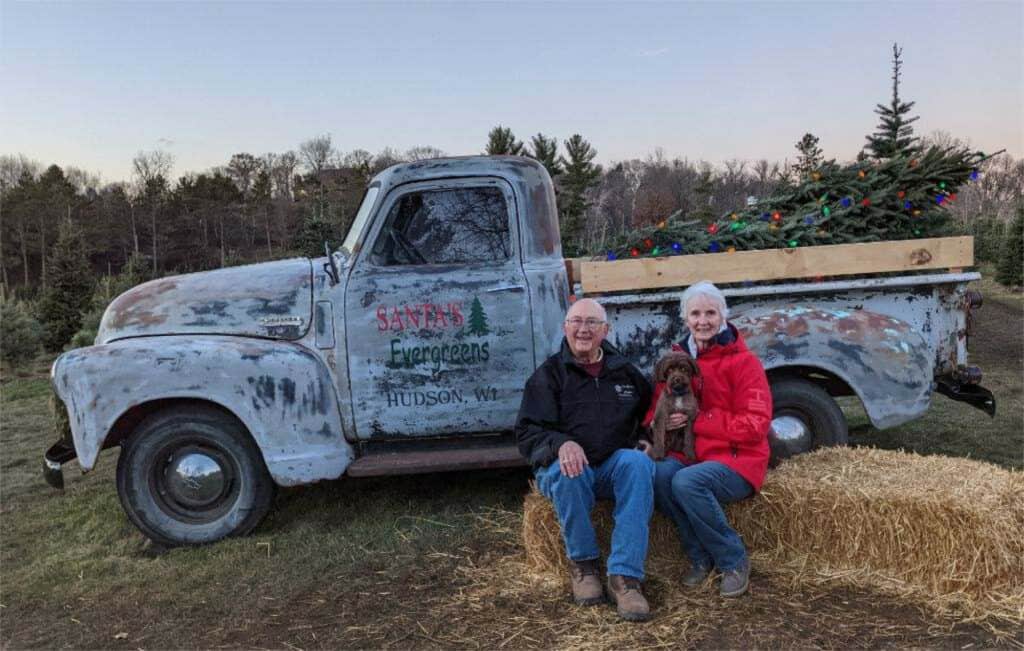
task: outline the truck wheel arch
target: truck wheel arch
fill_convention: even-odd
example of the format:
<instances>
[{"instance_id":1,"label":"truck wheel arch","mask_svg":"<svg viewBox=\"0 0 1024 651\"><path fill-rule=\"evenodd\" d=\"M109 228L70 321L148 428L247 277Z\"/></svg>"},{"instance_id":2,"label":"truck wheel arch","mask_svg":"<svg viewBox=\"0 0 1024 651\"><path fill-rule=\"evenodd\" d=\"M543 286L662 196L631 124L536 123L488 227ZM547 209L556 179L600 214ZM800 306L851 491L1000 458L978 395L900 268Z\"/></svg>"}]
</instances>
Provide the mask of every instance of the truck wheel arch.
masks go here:
<instances>
[{"instance_id":1,"label":"truck wheel arch","mask_svg":"<svg viewBox=\"0 0 1024 651\"><path fill-rule=\"evenodd\" d=\"M257 446L275 483L287 487L341 476L355 455L351 444L345 439L336 389L326 365L309 350L295 343L216 336L197 338L168 336L132 339L69 351L56 359L52 370L54 390L66 408L79 464L86 471L92 468L101 449L120 444L149 414L182 401L212 406L240 421Z\"/></svg>"}]
</instances>

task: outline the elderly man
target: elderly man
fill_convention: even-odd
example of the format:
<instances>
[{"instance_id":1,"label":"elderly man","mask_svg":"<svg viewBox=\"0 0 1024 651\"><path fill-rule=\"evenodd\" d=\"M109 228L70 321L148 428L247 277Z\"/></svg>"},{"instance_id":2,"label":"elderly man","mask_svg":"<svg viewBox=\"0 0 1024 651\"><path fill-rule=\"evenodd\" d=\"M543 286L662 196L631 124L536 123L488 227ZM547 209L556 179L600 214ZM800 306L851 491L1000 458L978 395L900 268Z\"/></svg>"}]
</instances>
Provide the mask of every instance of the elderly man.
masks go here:
<instances>
[{"instance_id":1,"label":"elderly man","mask_svg":"<svg viewBox=\"0 0 1024 651\"><path fill-rule=\"evenodd\" d=\"M605 310L593 299L581 299L573 304L564 321L564 338L560 351L546 360L528 380L515 429L520 451L533 466L538 488L554 504L571 567L573 597L577 604L592 605L605 601L600 577L600 553L590 516L596 498L614 500L614 526L608 563L608 596L615 604L620 617L634 622L649 619L650 611L641 586L648 543L648 527L653 508L654 462L642 451L636 449L641 422L652 396L647 379L605 340L609 330Z\"/></svg>"}]
</instances>

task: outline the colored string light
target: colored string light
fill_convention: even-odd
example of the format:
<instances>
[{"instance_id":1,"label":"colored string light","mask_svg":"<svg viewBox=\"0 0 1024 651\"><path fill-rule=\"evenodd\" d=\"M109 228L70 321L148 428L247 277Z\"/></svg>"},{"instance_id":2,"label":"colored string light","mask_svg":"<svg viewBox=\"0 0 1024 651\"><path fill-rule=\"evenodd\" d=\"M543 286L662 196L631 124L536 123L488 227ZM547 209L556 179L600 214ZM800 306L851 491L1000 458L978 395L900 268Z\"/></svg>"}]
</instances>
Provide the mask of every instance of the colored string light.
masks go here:
<instances>
[{"instance_id":1,"label":"colored string light","mask_svg":"<svg viewBox=\"0 0 1024 651\"><path fill-rule=\"evenodd\" d=\"M707 231L711 234L713 234L717 233L718 229L718 225L714 223L712 223L707 227Z\"/></svg>"},{"instance_id":2,"label":"colored string light","mask_svg":"<svg viewBox=\"0 0 1024 651\"><path fill-rule=\"evenodd\" d=\"M654 256L658 256L660 252L660 247L654 247L651 253Z\"/></svg>"},{"instance_id":3,"label":"colored string light","mask_svg":"<svg viewBox=\"0 0 1024 651\"><path fill-rule=\"evenodd\" d=\"M850 207L852 203L852 199L848 197L843 197L841 200L841 205L844 207Z\"/></svg>"},{"instance_id":4,"label":"colored string light","mask_svg":"<svg viewBox=\"0 0 1024 651\"><path fill-rule=\"evenodd\" d=\"M759 219L762 221L769 221L771 217L769 213L765 212L760 215Z\"/></svg>"},{"instance_id":5,"label":"colored string light","mask_svg":"<svg viewBox=\"0 0 1024 651\"><path fill-rule=\"evenodd\" d=\"M727 249L727 253L735 253L736 249L735 246L729 246Z\"/></svg>"},{"instance_id":6,"label":"colored string light","mask_svg":"<svg viewBox=\"0 0 1024 651\"><path fill-rule=\"evenodd\" d=\"M908 200L904 202L904 209L909 210L912 208L912 204L913 203Z\"/></svg>"},{"instance_id":7,"label":"colored string light","mask_svg":"<svg viewBox=\"0 0 1024 651\"><path fill-rule=\"evenodd\" d=\"M714 253L715 252L719 252L721 249L721 245L716 241L712 241L709 246L709 251Z\"/></svg>"},{"instance_id":8,"label":"colored string light","mask_svg":"<svg viewBox=\"0 0 1024 651\"><path fill-rule=\"evenodd\" d=\"M636 247L632 247L630 251L630 255L633 257L638 257L640 253L638 249Z\"/></svg>"},{"instance_id":9,"label":"colored string light","mask_svg":"<svg viewBox=\"0 0 1024 651\"><path fill-rule=\"evenodd\" d=\"M732 213L730 216L731 220L735 221L739 218L738 217L736 213Z\"/></svg>"},{"instance_id":10,"label":"colored string light","mask_svg":"<svg viewBox=\"0 0 1024 651\"><path fill-rule=\"evenodd\" d=\"M792 248L794 248L798 246L798 242L795 240L791 240L788 242L788 246Z\"/></svg>"},{"instance_id":11,"label":"colored string light","mask_svg":"<svg viewBox=\"0 0 1024 651\"><path fill-rule=\"evenodd\" d=\"M672 250L677 253L681 252L682 248L681 244L677 242L673 242L671 245Z\"/></svg>"},{"instance_id":12,"label":"colored string light","mask_svg":"<svg viewBox=\"0 0 1024 651\"><path fill-rule=\"evenodd\" d=\"M608 251L607 254L607 260L609 261L613 261L617 259L617 258L616 254L612 251Z\"/></svg>"},{"instance_id":13,"label":"colored string light","mask_svg":"<svg viewBox=\"0 0 1024 651\"><path fill-rule=\"evenodd\" d=\"M650 238L646 238L643 242L645 248L650 249L653 247L653 242Z\"/></svg>"},{"instance_id":14,"label":"colored string light","mask_svg":"<svg viewBox=\"0 0 1024 651\"><path fill-rule=\"evenodd\" d=\"M776 222L782 221L781 220L781 213L777 211L772 214L772 219Z\"/></svg>"},{"instance_id":15,"label":"colored string light","mask_svg":"<svg viewBox=\"0 0 1024 651\"><path fill-rule=\"evenodd\" d=\"M871 203L869 198L864 198L861 203L864 207L870 206Z\"/></svg>"},{"instance_id":16,"label":"colored string light","mask_svg":"<svg viewBox=\"0 0 1024 651\"><path fill-rule=\"evenodd\" d=\"M866 174L864 170L860 170L859 172L858 170L858 177L862 179L866 177Z\"/></svg>"},{"instance_id":17,"label":"colored string light","mask_svg":"<svg viewBox=\"0 0 1024 651\"><path fill-rule=\"evenodd\" d=\"M662 220L657 223L657 227L659 230L663 230L666 226L666 220Z\"/></svg>"},{"instance_id":18,"label":"colored string light","mask_svg":"<svg viewBox=\"0 0 1024 651\"><path fill-rule=\"evenodd\" d=\"M906 193L905 191L901 190L897 192L897 196L899 199L903 199L905 197Z\"/></svg>"},{"instance_id":19,"label":"colored string light","mask_svg":"<svg viewBox=\"0 0 1024 651\"><path fill-rule=\"evenodd\" d=\"M812 225L814 222L814 218L811 216L806 216L804 219L804 223L807 225Z\"/></svg>"},{"instance_id":20,"label":"colored string light","mask_svg":"<svg viewBox=\"0 0 1024 651\"><path fill-rule=\"evenodd\" d=\"M970 175L970 179L975 182L979 177L979 173L977 169L973 169Z\"/></svg>"},{"instance_id":21,"label":"colored string light","mask_svg":"<svg viewBox=\"0 0 1024 651\"><path fill-rule=\"evenodd\" d=\"M945 198L945 196L940 194L936 196L936 203L941 205L943 202Z\"/></svg>"},{"instance_id":22,"label":"colored string light","mask_svg":"<svg viewBox=\"0 0 1024 651\"><path fill-rule=\"evenodd\" d=\"M822 210L824 216L828 217L830 214L830 209L828 206L824 206Z\"/></svg>"}]
</instances>

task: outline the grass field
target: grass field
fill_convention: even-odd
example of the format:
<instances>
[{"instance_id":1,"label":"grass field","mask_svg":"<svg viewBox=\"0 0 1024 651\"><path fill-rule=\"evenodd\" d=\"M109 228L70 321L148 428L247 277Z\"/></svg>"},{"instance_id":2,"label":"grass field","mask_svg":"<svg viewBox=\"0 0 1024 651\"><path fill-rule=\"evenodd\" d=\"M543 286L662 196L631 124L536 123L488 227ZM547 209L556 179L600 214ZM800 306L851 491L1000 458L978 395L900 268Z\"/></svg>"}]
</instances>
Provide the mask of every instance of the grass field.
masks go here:
<instances>
[{"instance_id":1,"label":"grass field","mask_svg":"<svg viewBox=\"0 0 1024 651\"><path fill-rule=\"evenodd\" d=\"M115 451L103 454L95 471L83 476L67 465L65 492L52 491L40 478L41 454L54 439L48 408L47 359L20 375L3 377L0 416L0 647L142 648L223 647L269 648L601 646L601 640L582 640L571 633L580 618L602 618L619 627L610 608L582 612L565 599L532 603L511 592L482 601L473 590L479 570L513 564L521 553L517 536L529 475L525 470L330 482L279 492L272 512L252 536L201 548L166 551L149 545L122 513L114 488ZM756 574L751 596L728 604L709 593L694 598L692 606L706 613L705 625L680 633L679 646L711 648L765 646L835 647L922 646L990 647L1024 643L1024 638L1000 639L975 624L953 622L879 595L836 587L796 587ZM846 403L854 444L978 458L1019 470L1024 464L1024 320L1021 296L983 280L986 304L979 312L970 354L985 372L984 385L996 393L999 409L996 419L937 395L926 417L890 431L872 430L858 405ZM630 629L633 646L643 646L665 636L658 619ZM545 625L523 628L520 613L544 608ZM659 586L673 577L650 577L652 602L657 611Z\"/></svg>"}]
</instances>

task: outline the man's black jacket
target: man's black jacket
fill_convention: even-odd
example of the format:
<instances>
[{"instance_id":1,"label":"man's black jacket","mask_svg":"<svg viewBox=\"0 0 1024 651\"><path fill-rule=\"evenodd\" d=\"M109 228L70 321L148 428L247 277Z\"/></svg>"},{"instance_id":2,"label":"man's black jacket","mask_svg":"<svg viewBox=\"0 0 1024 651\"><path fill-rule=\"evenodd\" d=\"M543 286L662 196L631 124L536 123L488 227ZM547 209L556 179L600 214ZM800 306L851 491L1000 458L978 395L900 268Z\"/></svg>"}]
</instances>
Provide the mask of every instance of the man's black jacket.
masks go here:
<instances>
[{"instance_id":1,"label":"man's black jacket","mask_svg":"<svg viewBox=\"0 0 1024 651\"><path fill-rule=\"evenodd\" d=\"M612 346L606 341L601 344L604 352L602 371L597 378L592 377L575 361L567 342L563 339L560 352L548 358L533 374L527 382L515 429L519 450L535 469L556 461L559 447L567 441L574 441L581 445L591 466L600 464L617 449L635 447L640 424L649 407L651 389L647 379Z\"/></svg>"}]
</instances>

